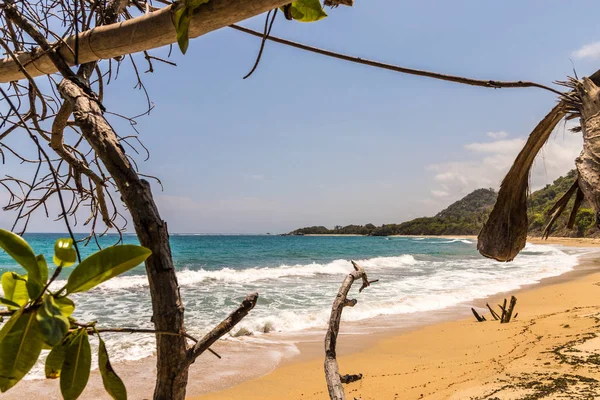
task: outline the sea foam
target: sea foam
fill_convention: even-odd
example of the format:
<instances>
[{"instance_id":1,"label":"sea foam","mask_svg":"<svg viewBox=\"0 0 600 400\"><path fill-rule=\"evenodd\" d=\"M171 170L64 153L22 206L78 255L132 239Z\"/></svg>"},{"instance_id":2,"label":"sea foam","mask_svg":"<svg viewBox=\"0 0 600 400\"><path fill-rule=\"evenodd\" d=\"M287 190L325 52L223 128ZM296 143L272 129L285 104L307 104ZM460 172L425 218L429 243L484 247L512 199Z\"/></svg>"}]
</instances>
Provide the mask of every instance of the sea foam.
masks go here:
<instances>
[{"instance_id":1,"label":"sea foam","mask_svg":"<svg viewBox=\"0 0 600 400\"><path fill-rule=\"evenodd\" d=\"M343 321L361 321L380 316L422 313L470 303L475 299L482 298L501 292L510 292L548 277L556 276L571 270L577 263L577 254L569 254L555 246L527 244L519 256L511 263L501 263L478 256L471 240L458 238L446 240L421 238L400 242L405 254L371 257L355 260L367 271L369 278L380 280L359 295L357 283L351 292L351 296L359 300L357 306L344 310ZM233 265L216 268L209 268L197 265L181 265L177 275L186 311L186 326L190 335L201 336L230 313L249 292L259 291L259 299L255 308L235 329L245 328L253 335L249 337L227 337L223 339L240 344L267 340L284 341L283 337L309 331L321 332L326 327L333 300L343 279L354 268L348 259L336 259L328 262L282 263L278 265L245 267ZM74 317L83 321L99 320L99 326L118 326L151 328L151 306L146 275L138 274L116 277L85 294L74 296L78 306ZM146 357L154 353L154 336L137 334L130 335L106 334L104 338L111 349L111 359L115 362ZM395 242L376 241L389 246ZM66 282L55 282L57 289ZM44 371L39 365L35 371ZM354 240L378 240L359 238ZM301 238L284 240L306 240Z\"/></svg>"}]
</instances>

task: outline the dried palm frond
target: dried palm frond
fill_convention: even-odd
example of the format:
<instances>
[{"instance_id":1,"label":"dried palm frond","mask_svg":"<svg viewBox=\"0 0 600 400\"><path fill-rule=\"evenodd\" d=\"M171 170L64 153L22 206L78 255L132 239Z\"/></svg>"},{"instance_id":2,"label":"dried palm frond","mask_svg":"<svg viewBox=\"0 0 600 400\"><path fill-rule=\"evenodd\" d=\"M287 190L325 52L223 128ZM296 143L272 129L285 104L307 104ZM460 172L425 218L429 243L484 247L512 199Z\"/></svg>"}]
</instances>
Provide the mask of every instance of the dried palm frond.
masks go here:
<instances>
[{"instance_id":1,"label":"dried palm frond","mask_svg":"<svg viewBox=\"0 0 600 400\"><path fill-rule=\"evenodd\" d=\"M569 189L559 199L547 213L547 214L552 216L550 220L544 229L542 236L545 240L549 235L550 231L553 225L563 212L568 204L568 203L573 195L577 190L578 196L580 191L578 181L579 176L576 176L575 180ZM581 202L580 200L579 204L575 204L572 214L576 214L575 205L578 209ZM571 217L574 219L574 216Z\"/></svg>"},{"instance_id":2,"label":"dried palm frond","mask_svg":"<svg viewBox=\"0 0 600 400\"><path fill-rule=\"evenodd\" d=\"M527 206L527 197L529 173L536 156L548 139L554 128L567 112L563 100L555 106L535 128L530 135L525 145L502 182L496 203L488 219L478 236L478 251L486 257L495 259L499 261L511 261L525 245L528 231Z\"/></svg>"},{"instance_id":3,"label":"dried palm frond","mask_svg":"<svg viewBox=\"0 0 600 400\"><path fill-rule=\"evenodd\" d=\"M583 191L578 186L578 188L574 204L567 224L567 228L572 230L574 226L577 213L582 203L583 203L584 197Z\"/></svg>"}]
</instances>

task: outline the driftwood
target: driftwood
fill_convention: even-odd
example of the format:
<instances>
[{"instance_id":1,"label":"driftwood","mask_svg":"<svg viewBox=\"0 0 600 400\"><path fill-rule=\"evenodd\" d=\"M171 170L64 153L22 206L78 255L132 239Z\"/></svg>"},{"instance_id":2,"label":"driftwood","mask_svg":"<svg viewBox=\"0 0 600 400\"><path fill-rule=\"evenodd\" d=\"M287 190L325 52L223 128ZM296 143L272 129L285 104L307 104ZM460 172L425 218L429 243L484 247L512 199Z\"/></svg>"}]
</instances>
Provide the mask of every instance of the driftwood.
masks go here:
<instances>
[{"instance_id":1,"label":"driftwood","mask_svg":"<svg viewBox=\"0 0 600 400\"><path fill-rule=\"evenodd\" d=\"M489 310L495 320L499 320L501 318L498 315L491 307L487 302L486 305L486 306Z\"/></svg>"},{"instance_id":2,"label":"driftwood","mask_svg":"<svg viewBox=\"0 0 600 400\"><path fill-rule=\"evenodd\" d=\"M341 383L346 384L348 384L362 379L362 374L345 374L347 375L340 376Z\"/></svg>"},{"instance_id":3,"label":"driftwood","mask_svg":"<svg viewBox=\"0 0 600 400\"><path fill-rule=\"evenodd\" d=\"M502 318L501 323L506 323L510 322L517 300L515 296L511 296L511 298L509 306ZM506 299L505 302L506 304Z\"/></svg>"},{"instance_id":4,"label":"driftwood","mask_svg":"<svg viewBox=\"0 0 600 400\"><path fill-rule=\"evenodd\" d=\"M191 364L206 350L210 350L210 346L234 327L253 309L256 304L258 297L258 293L251 293L244 299L239 307L195 344L194 347L189 350L187 359L182 368L187 368Z\"/></svg>"},{"instance_id":5,"label":"driftwood","mask_svg":"<svg viewBox=\"0 0 600 400\"><path fill-rule=\"evenodd\" d=\"M473 308L471 308L471 310L473 314L477 320L478 322L482 322L486 321L486 318L483 316L479 315L475 309Z\"/></svg>"},{"instance_id":6,"label":"driftwood","mask_svg":"<svg viewBox=\"0 0 600 400\"><path fill-rule=\"evenodd\" d=\"M501 311L501 315L497 314L487 302L486 306L489 310L494 320L500 320L500 323L507 323L511 321L509 320L516 318L519 313L515 314L514 318L512 316L517 300L515 296L511 296L510 302L507 308L507 301L505 298L503 304L497 304ZM483 322L487 320L484 315L480 314L473 308L470 309L478 322Z\"/></svg>"},{"instance_id":7,"label":"driftwood","mask_svg":"<svg viewBox=\"0 0 600 400\"><path fill-rule=\"evenodd\" d=\"M503 305L498 305L501 309L502 312L500 320L503 321L505 317L506 313L506 309L507 301L508 300L504 299Z\"/></svg>"},{"instance_id":8,"label":"driftwood","mask_svg":"<svg viewBox=\"0 0 600 400\"><path fill-rule=\"evenodd\" d=\"M378 280L369 281L366 272L356 263L352 261L355 271L349 273L343 282L333 303L327 331L325 338L325 359L324 366L329 395L331 400L345 400L345 395L342 383L348 383L362 378L362 374L340 376L336 355L336 347L342 312L345 306L352 307L357 304L357 299L347 299L348 292L355 280L362 279L362 285L358 292L360 292Z\"/></svg>"}]
</instances>

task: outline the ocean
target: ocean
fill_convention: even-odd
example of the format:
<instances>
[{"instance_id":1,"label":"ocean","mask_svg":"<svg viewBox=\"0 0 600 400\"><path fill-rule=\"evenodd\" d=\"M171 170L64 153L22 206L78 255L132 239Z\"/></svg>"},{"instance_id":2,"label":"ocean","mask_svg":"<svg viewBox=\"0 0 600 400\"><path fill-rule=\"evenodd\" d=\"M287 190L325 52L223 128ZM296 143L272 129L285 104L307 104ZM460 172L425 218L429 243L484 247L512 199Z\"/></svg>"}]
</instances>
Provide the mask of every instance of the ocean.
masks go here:
<instances>
[{"instance_id":1,"label":"ocean","mask_svg":"<svg viewBox=\"0 0 600 400\"><path fill-rule=\"evenodd\" d=\"M529 244L512 263L500 263L484 258L477 253L475 241L466 239L409 237L332 237L249 235L209 235L173 234L171 238L172 251L185 308L186 327L191 335L200 336L229 314L249 292L259 292L259 300L253 311L234 329L233 333L244 327L252 336L224 338L241 346L265 342L285 341L287 350L293 352L293 342L288 339L309 332L319 332L325 329L333 300L345 275L353 269L349 260L355 260L367 271L369 278L380 280L358 295L358 283L350 293L359 300L357 306L344 309L343 321L365 327L373 326L374 317L392 317L434 311L469 304L474 300L539 282L543 278L560 275L574 268L584 250L564 250L557 246ZM72 296L78 305L73 317L81 321L98 321L98 327L127 327L152 328L150 296L144 267L140 266L86 293ZM152 355L154 351L154 335L104 334L113 362L138 360ZM25 238L37 253L51 259L54 241L64 234L26 234ZM4 253L0 251L0 273L10 270L25 273ZM32 372L28 378L42 378L43 368L41 362ZM103 246L115 243L116 236L102 237ZM81 248L84 257L97 249L91 245ZM135 235L125 235L124 243L138 243ZM65 270L55 286L63 285L69 270Z\"/></svg>"}]
</instances>

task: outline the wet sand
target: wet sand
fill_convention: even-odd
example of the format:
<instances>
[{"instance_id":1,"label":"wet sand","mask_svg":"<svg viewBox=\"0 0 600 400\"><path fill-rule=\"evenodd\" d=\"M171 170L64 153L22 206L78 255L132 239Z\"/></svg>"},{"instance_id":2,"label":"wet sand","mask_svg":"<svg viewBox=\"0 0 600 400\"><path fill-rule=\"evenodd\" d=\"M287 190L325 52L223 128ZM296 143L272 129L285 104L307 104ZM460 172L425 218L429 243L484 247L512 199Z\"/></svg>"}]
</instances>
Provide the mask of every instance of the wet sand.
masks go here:
<instances>
[{"instance_id":1,"label":"wet sand","mask_svg":"<svg viewBox=\"0 0 600 400\"><path fill-rule=\"evenodd\" d=\"M512 399L541 396L581 399L593 398L600 388L600 341L595 335L600 326L600 255L594 253L583 257L579 266L573 271L516 292L518 317L508 325L493 321L488 311L483 313L488 317L488 322L478 323L472 316L456 321L447 321L385 335L374 344L366 343L361 336L341 336L338 355L341 373L363 373L363 380L346 386L347 398L372 399L482 399L487 398ZM199 400L248 399L328 399L323 370L322 350L311 359L309 355L288 362L269 374L222 391L194 397L190 390L190 398ZM542 243L569 246L598 247L600 240L556 239ZM492 296L491 305L500 302L504 295ZM354 348L343 348L345 341L355 341ZM481 299L473 303L483 308L486 301ZM312 353L316 349L302 349Z\"/></svg>"},{"instance_id":2,"label":"wet sand","mask_svg":"<svg viewBox=\"0 0 600 400\"><path fill-rule=\"evenodd\" d=\"M477 307L489 317L489 313L484 309L487 299L477 299L471 303L425 314L396 316L342 325L338 347L341 373L363 373L363 380L347 386L347 394L362 399L420 398L421 393L428 398L477 398L492 390L508 385L502 399L514 397L507 392L513 384L515 392L528 382L519 383L506 374L513 370L529 376L532 365L550 378L572 373L565 363L543 352L568 344L574 338L584 338L592 334L598 324L593 316L600 312L593 304L600 294L600 272L600 253L585 255L575 270L512 293L517 295L519 316L513 323L500 325L496 322L476 323L471 314L470 305ZM191 368L188 392L191 399L327 399L326 390L322 369L324 331L315 331L293 334L270 333L262 338L241 338L242 342L220 341L212 347L224 358L220 360L207 353L202 355ZM154 388L155 358L149 357L142 360L117 363L114 367L123 379L132 399L150 399ZM36 398L43 392L45 399L60 399L58 381L36 380L21 383L16 390L3 394L2 398L11 399ZM534 243L584 247L600 247L600 239L552 238L548 241L529 240ZM82 399L110 399L104 390L98 372L94 370ZM582 367L575 368L582 377L588 369L599 364L584 363ZM587 352L597 350L593 340L583 344ZM493 296L494 303L506 294Z\"/></svg>"}]
</instances>

